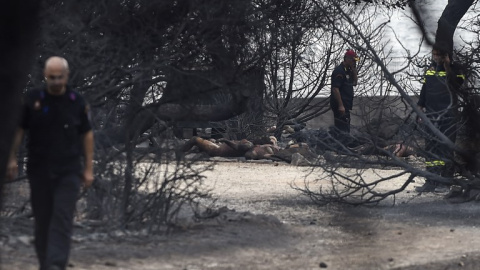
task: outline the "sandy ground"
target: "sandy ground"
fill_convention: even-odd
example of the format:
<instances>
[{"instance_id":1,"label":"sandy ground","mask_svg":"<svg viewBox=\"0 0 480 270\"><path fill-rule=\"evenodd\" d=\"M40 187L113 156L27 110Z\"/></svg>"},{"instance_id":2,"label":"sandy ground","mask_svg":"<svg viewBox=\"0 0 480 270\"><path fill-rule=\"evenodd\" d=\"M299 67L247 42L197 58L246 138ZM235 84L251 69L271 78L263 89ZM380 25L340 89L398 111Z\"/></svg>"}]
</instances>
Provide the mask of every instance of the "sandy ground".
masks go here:
<instances>
[{"instance_id":1,"label":"sandy ground","mask_svg":"<svg viewBox=\"0 0 480 270\"><path fill-rule=\"evenodd\" d=\"M418 195L411 190L422 182L419 180L395 198L395 206L390 200L378 206L362 207L332 205L318 206L291 188L291 184L303 185L306 176L307 181L315 180L316 174L310 174L307 168L274 163L220 162L213 171L207 173L206 184L218 199L215 203L216 207L228 207L218 217L195 223L185 223L184 227L168 236L132 237L121 237L84 241L73 241L70 269L179 269L183 270L206 269L412 269L480 269L479 203L448 204L440 195ZM0 246L2 251L2 270L37 269L32 245L25 241L10 240L5 234ZM14 235L11 239L19 239L30 234L31 220L16 220L9 223ZM405 179L397 179L388 183L387 188L400 185ZM376 171L376 173L393 174L394 170ZM365 177L374 177L374 172L367 170Z\"/></svg>"}]
</instances>

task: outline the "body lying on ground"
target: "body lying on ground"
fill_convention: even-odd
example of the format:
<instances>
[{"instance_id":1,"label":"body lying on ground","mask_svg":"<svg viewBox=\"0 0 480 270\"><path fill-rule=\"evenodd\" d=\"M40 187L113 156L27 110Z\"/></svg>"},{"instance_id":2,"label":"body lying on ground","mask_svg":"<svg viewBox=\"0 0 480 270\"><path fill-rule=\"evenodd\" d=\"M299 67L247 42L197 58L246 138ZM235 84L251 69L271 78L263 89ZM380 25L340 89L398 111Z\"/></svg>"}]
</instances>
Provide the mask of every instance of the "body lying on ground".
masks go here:
<instances>
[{"instance_id":1,"label":"body lying on ground","mask_svg":"<svg viewBox=\"0 0 480 270\"><path fill-rule=\"evenodd\" d=\"M387 145L383 147L377 145L369 144L365 144L358 146L354 148L350 148L351 151L357 154L366 155L387 155L390 153L397 157L407 157L413 155L415 155L416 151L413 147L401 142L396 143L392 143Z\"/></svg>"},{"instance_id":2,"label":"body lying on ground","mask_svg":"<svg viewBox=\"0 0 480 270\"><path fill-rule=\"evenodd\" d=\"M270 139L271 143L264 144L258 145L252 143L252 145L249 150L245 152L243 156L247 159L257 160L262 159L268 159L270 158L278 152L279 148L276 143L276 139L272 136ZM224 139L220 139L219 142L222 142L228 145L234 149L238 149L240 147L238 143L238 142L230 140Z\"/></svg>"},{"instance_id":3,"label":"body lying on ground","mask_svg":"<svg viewBox=\"0 0 480 270\"><path fill-rule=\"evenodd\" d=\"M276 138L272 136L270 138L270 143L260 144L256 144L244 139L239 141L223 139L219 139L218 141L205 139L198 137L193 137L184 144L183 151L185 152L189 151L192 147L196 146L200 151L205 153L212 157L244 157L251 160L270 159L276 161L282 161L291 162L293 154L298 153L308 159L316 159L317 155L310 151L308 145L304 144L291 145L284 149L278 147Z\"/></svg>"},{"instance_id":4,"label":"body lying on ground","mask_svg":"<svg viewBox=\"0 0 480 270\"><path fill-rule=\"evenodd\" d=\"M250 150L254 145L249 141L244 139L239 141L231 142L219 141L204 139L200 137L194 136L189 140L185 143L182 150L185 152L189 151L192 147L196 146L200 151L206 153L210 156L227 157L237 157L244 156L246 152ZM235 147L232 147L232 144L235 144Z\"/></svg>"}]
</instances>

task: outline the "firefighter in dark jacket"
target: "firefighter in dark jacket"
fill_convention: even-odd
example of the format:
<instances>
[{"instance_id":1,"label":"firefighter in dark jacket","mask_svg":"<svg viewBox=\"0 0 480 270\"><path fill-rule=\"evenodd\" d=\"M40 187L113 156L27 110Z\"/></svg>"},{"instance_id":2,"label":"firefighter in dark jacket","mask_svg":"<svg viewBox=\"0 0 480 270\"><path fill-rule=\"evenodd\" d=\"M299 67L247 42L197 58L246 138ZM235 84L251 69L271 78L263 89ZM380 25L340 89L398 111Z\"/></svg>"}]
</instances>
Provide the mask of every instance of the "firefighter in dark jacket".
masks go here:
<instances>
[{"instance_id":1,"label":"firefighter in dark jacket","mask_svg":"<svg viewBox=\"0 0 480 270\"><path fill-rule=\"evenodd\" d=\"M432 51L433 63L424 75L424 80L419 99L417 104L425 113L435 127L454 143L456 139L457 128L458 100L457 92L464 80L464 76L455 67L451 62L449 54L434 46ZM444 177L450 178L454 176L454 167L453 163L454 155L454 151L437 137L433 133L429 128L426 128L425 150L427 171L431 172ZM416 192L439 192L448 191L446 186L427 178L424 185L416 188Z\"/></svg>"},{"instance_id":2,"label":"firefighter in dark jacket","mask_svg":"<svg viewBox=\"0 0 480 270\"><path fill-rule=\"evenodd\" d=\"M338 137L343 143L347 142L341 138L345 138L345 134L350 134L350 112L353 106L354 88L357 84L357 78L356 61L358 61L357 55L354 51L349 49L346 52L344 56L344 61L333 70L331 77L331 88L330 105L334 115L334 124L336 133L338 133Z\"/></svg>"},{"instance_id":3,"label":"firefighter in dark jacket","mask_svg":"<svg viewBox=\"0 0 480 270\"><path fill-rule=\"evenodd\" d=\"M24 133L26 133L28 154L27 169L31 194L31 202L35 223L35 249L40 265L40 270L53 270L66 269L69 254L76 200L82 184L87 187L93 183L93 151L94 139L88 115L88 107L82 97L67 86L69 71L67 60L60 57L51 57L46 62L44 72L47 87L32 90L26 93L24 100L21 123L16 135L8 166L7 178L16 178L17 170L16 152L22 140ZM81 158L83 155L83 171Z\"/></svg>"}]
</instances>

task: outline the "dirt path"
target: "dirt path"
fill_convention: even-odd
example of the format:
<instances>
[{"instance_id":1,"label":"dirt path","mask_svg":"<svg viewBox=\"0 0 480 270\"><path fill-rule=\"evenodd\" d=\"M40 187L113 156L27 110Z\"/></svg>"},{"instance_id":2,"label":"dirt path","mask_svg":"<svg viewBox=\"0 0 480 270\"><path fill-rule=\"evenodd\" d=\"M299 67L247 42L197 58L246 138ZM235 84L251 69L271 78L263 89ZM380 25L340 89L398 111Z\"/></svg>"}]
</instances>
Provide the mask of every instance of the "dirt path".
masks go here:
<instances>
[{"instance_id":1,"label":"dirt path","mask_svg":"<svg viewBox=\"0 0 480 270\"><path fill-rule=\"evenodd\" d=\"M227 206L231 211L227 210L218 217L195 224L186 224L185 229L168 236L158 236L145 239L131 238L84 241L73 244L71 260L74 269L232 269L434 269L480 269L480 240L478 203L448 204L439 195L417 196L412 190L413 186L396 198L396 205L392 206L391 202L375 207L328 206L320 207L313 204L290 187L291 182L301 186L307 172L305 168L273 163L266 164L227 162L218 164L215 170L207 175L206 184L218 198L216 207ZM12 244L2 244L2 269L36 269L32 246L20 243ZM403 180L399 179L388 183L392 187L401 184ZM307 179L313 180L316 176L312 173ZM396 171L382 171L382 173L390 174Z\"/></svg>"}]
</instances>

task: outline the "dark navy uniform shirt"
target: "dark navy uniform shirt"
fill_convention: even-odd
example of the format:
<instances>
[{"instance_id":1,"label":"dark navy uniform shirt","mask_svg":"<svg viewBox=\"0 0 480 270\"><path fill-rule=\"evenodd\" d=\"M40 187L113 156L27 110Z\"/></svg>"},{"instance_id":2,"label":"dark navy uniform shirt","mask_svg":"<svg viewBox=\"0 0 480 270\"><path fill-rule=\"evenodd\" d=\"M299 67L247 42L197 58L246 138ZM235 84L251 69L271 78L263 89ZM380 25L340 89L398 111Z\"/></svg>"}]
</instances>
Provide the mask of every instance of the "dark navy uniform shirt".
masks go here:
<instances>
[{"instance_id":1,"label":"dark navy uniform shirt","mask_svg":"<svg viewBox=\"0 0 480 270\"><path fill-rule=\"evenodd\" d=\"M437 115L441 113L446 113L450 115L457 109L457 96L456 92L464 80L464 76L458 72L454 66L451 67L454 74L450 74L449 79L443 65L438 65L434 64L426 71L418 103L418 105L424 107L427 114L433 114Z\"/></svg>"},{"instance_id":2,"label":"dark navy uniform shirt","mask_svg":"<svg viewBox=\"0 0 480 270\"><path fill-rule=\"evenodd\" d=\"M354 80L352 71L347 69L342 63L333 70L331 77L331 86L333 92L333 88L338 88L340 92L341 98L344 106L346 110L352 110L353 104L354 91L353 86ZM332 94L330 98L331 107L335 110L339 108L337 102Z\"/></svg>"},{"instance_id":3,"label":"dark navy uniform shirt","mask_svg":"<svg viewBox=\"0 0 480 270\"><path fill-rule=\"evenodd\" d=\"M67 88L65 94L59 96L49 95L45 88L28 91L25 96L21 121L21 127L26 131L27 137L28 161L27 165L28 173L53 177L64 174L81 172L81 157L83 154L83 140L81 135L91 130L91 125L89 119L88 107L84 99L78 93Z\"/></svg>"}]
</instances>

